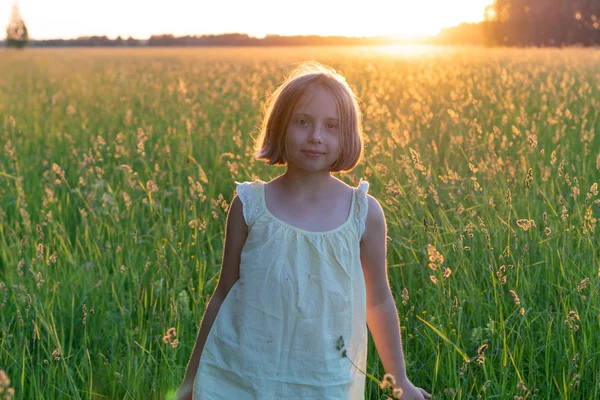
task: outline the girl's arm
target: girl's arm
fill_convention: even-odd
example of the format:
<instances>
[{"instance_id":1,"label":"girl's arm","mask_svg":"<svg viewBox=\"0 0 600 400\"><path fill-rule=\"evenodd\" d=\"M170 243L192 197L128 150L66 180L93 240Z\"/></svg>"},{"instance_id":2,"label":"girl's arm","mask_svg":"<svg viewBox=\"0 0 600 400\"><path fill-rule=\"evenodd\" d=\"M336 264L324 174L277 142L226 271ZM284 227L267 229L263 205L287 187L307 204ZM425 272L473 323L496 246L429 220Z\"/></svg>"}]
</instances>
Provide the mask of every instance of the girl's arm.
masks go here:
<instances>
[{"instance_id":1,"label":"girl's arm","mask_svg":"<svg viewBox=\"0 0 600 400\"><path fill-rule=\"evenodd\" d=\"M198 367L202 351L211 328L221 305L231 288L239 278L240 256L248 234L248 229L243 216L241 201L237 195L233 200L227 216L225 239L221 269L218 283L205 312L194 348L188 364L184 379L178 392L190 393Z\"/></svg>"},{"instance_id":2,"label":"girl's arm","mask_svg":"<svg viewBox=\"0 0 600 400\"><path fill-rule=\"evenodd\" d=\"M368 196L368 212L365 227L360 246L361 260L366 287L367 299L367 323L386 373L394 375L397 383L395 387L401 388L404 392L403 399L421 399L431 397L428 393L422 389L414 387L407 377L402 347L397 308L389 286L387 275L386 253L387 237L387 229L383 209L377 200L371 196Z\"/></svg>"}]
</instances>

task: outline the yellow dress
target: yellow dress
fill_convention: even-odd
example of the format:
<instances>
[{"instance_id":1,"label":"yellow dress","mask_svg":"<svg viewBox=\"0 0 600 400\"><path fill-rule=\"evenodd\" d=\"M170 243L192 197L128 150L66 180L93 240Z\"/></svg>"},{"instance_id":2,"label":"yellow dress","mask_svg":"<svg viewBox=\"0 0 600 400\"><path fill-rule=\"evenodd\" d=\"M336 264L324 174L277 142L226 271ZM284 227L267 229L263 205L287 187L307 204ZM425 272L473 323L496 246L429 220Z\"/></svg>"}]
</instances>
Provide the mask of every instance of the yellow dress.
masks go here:
<instances>
[{"instance_id":1,"label":"yellow dress","mask_svg":"<svg viewBox=\"0 0 600 400\"><path fill-rule=\"evenodd\" d=\"M207 338L194 382L194 400L269 399L364 400L365 371L367 355L366 292L360 257L360 239L365 228L368 182L362 180L354 190L350 215L341 226L327 232L311 232L297 228L275 217L265 206L264 181L237 183L237 193L243 204L244 218L249 228L247 238L241 254L240 277L224 300ZM339 349L341 336L345 346ZM341 355L345 349L347 358Z\"/></svg>"}]
</instances>

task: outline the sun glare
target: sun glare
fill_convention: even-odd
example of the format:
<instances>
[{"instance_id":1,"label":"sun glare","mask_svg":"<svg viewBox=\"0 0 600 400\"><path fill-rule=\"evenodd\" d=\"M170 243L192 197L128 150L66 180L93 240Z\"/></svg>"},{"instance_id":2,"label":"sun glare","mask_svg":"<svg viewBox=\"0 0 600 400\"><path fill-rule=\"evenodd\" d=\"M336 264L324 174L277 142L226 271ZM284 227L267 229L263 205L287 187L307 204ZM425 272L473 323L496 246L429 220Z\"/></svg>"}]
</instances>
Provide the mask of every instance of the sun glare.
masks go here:
<instances>
[{"instance_id":1,"label":"sun glare","mask_svg":"<svg viewBox=\"0 0 600 400\"><path fill-rule=\"evenodd\" d=\"M478 22L484 19L486 8L493 0L422 0L418 1L400 0L392 2L388 0L327 0L303 0L302 9L293 9L282 6L280 0L257 0L250 2L243 0L231 0L227 2L200 2L189 0L177 0L172 4L144 6L144 19L133 18L138 12L143 0L120 1L108 0L96 4L91 12L86 8L84 13L77 0L58 0L58 2L41 2L34 7L27 2L21 4L21 13L27 24L31 37L37 39L62 38L74 38L79 36L106 35L111 38L132 36L141 39L157 34L172 34L176 36L233 33L244 33L260 38L270 34L281 35L362 36L396 36L403 39L428 35L436 35L444 28L458 25L463 22ZM0 21L8 21L11 7L0 7ZM95 15L94 19L85 19L90 15ZM119 13L115 14L114 10L118 5ZM232 7L237 12L231 13Z\"/></svg>"},{"instance_id":2,"label":"sun glare","mask_svg":"<svg viewBox=\"0 0 600 400\"><path fill-rule=\"evenodd\" d=\"M479 22L483 20L487 7L493 0L463 0L455 2L444 0L430 0L417 2L401 2L395 12L382 12L375 16L373 11L368 23L363 25L366 31L372 32L384 30L387 35L413 36L426 35L436 35L444 28L458 25L464 22Z\"/></svg>"},{"instance_id":3,"label":"sun glare","mask_svg":"<svg viewBox=\"0 0 600 400\"><path fill-rule=\"evenodd\" d=\"M426 45L406 44L402 44L400 45L396 45L378 46L373 49L374 52L382 54L386 56L405 58L410 58L421 57L426 55L430 56L436 54L440 52L439 48Z\"/></svg>"}]
</instances>

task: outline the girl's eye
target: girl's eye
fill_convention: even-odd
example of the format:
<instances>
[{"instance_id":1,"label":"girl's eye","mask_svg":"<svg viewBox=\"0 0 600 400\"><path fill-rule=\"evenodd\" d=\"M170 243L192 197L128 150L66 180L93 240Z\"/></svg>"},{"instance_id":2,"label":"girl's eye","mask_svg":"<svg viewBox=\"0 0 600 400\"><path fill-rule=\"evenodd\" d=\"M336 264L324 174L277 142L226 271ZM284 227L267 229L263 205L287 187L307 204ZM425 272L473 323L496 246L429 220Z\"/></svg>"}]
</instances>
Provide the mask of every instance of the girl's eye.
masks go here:
<instances>
[{"instance_id":1,"label":"girl's eye","mask_svg":"<svg viewBox=\"0 0 600 400\"><path fill-rule=\"evenodd\" d=\"M327 127L330 129L336 129L338 128L337 124L329 123L331 124L327 124Z\"/></svg>"},{"instance_id":2,"label":"girl's eye","mask_svg":"<svg viewBox=\"0 0 600 400\"><path fill-rule=\"evenodd\" d=\"M304 126L308 124L308 121L305 119L299 119L298 122L299 124Z\"/></svg>"}]
</instances>

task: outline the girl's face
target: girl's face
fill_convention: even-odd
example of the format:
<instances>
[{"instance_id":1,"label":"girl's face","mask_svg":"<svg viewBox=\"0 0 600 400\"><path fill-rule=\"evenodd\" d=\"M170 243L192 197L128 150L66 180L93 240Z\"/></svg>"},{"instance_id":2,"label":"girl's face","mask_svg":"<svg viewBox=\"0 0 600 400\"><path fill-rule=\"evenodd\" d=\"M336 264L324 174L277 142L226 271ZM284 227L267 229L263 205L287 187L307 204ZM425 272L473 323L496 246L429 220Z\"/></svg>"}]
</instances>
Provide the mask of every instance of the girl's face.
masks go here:
<instances>
[{"instance_id":1,"label":"girl's face","mask_svg":"<svg viewBox=\"0 0 600 400\"><path fill-rule=\"evenodd\" d=\"M341 153L340 140L340 122L334 97L326 89L319 87L309 93L300 101L295 110L287 130L286 140L288 168L298 168L310 172L329 172L333 163L338 159Z\"/></svg>"}]
</instances>

